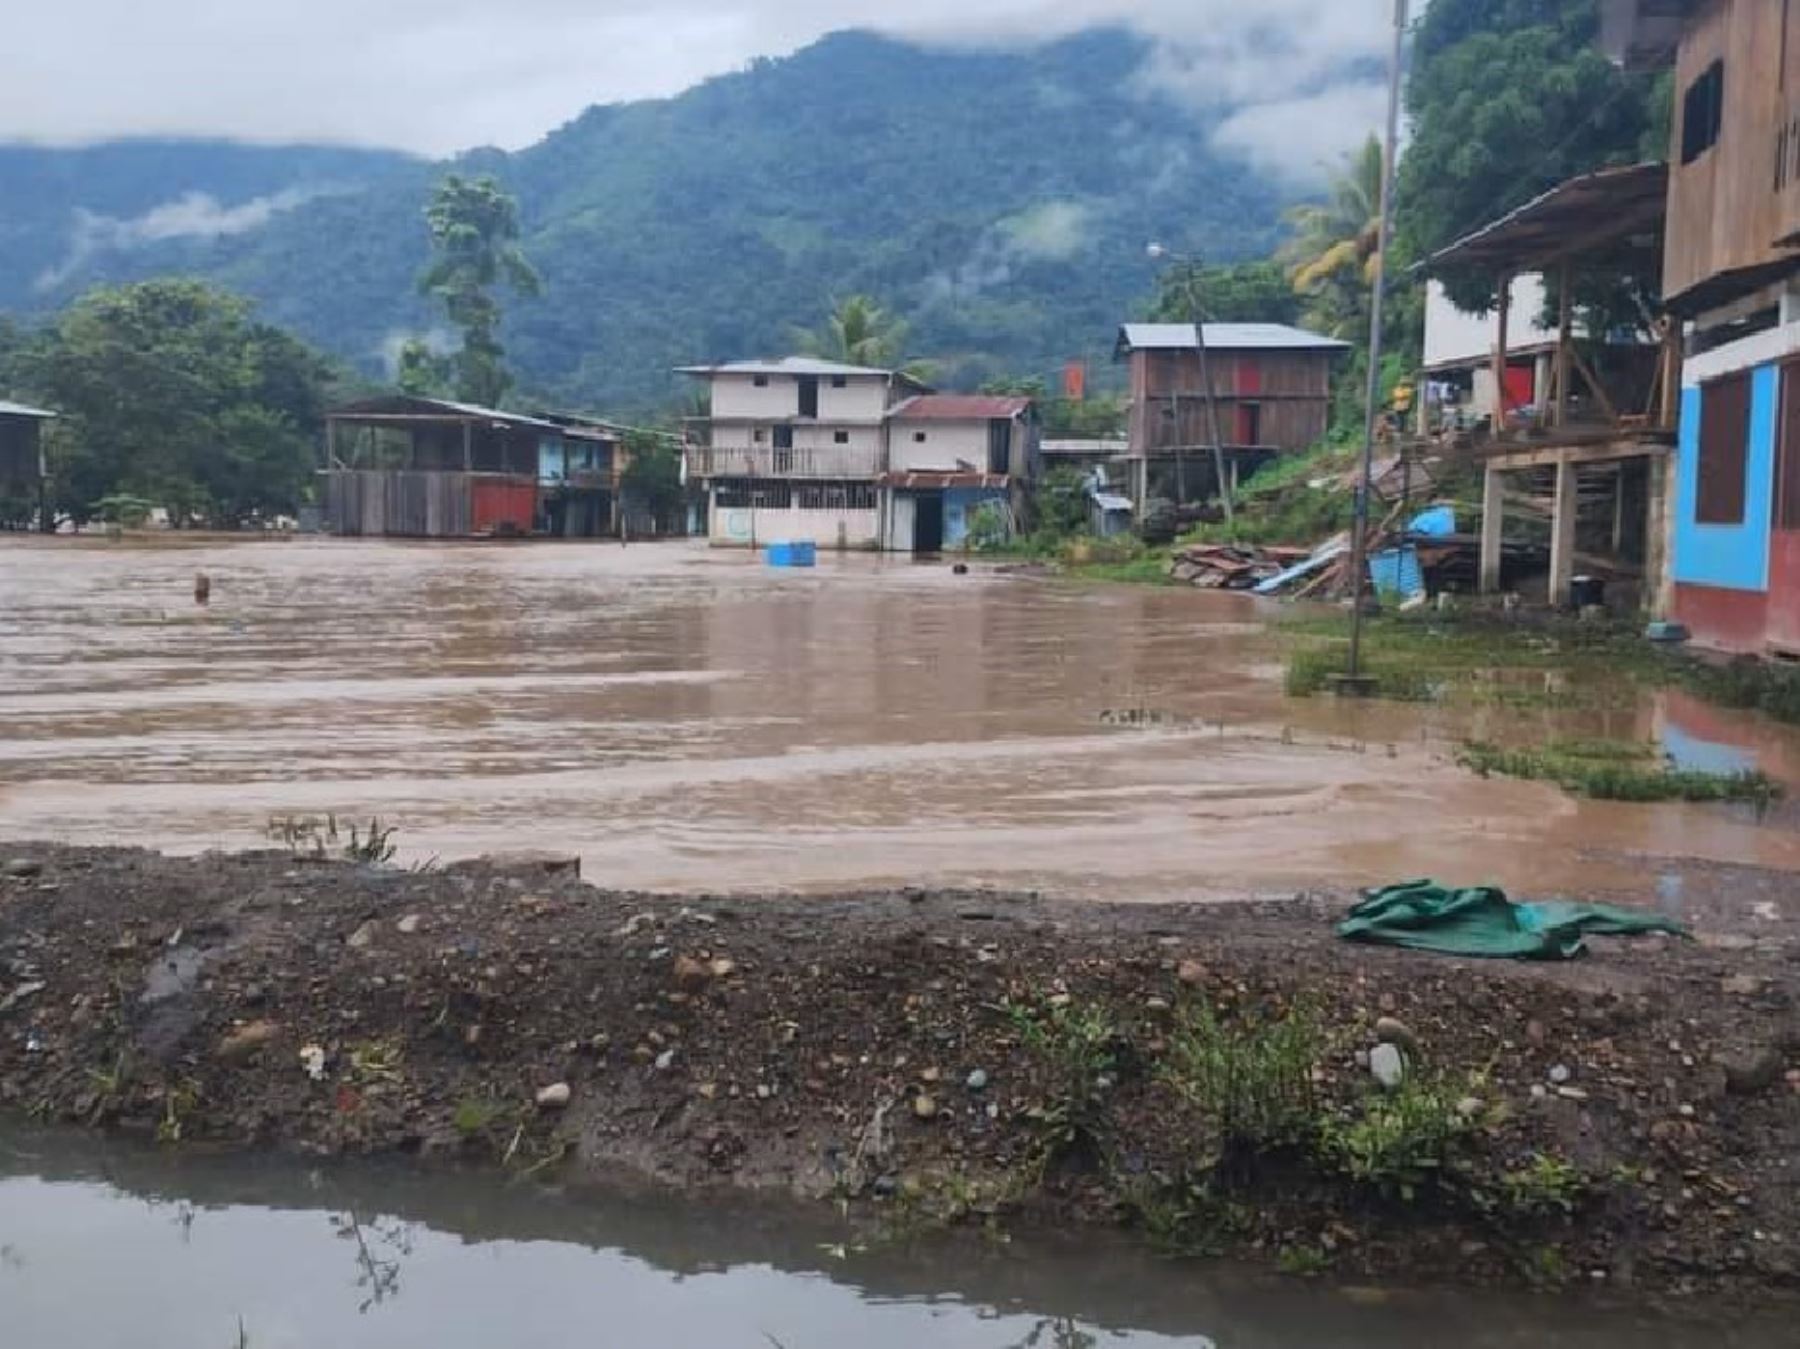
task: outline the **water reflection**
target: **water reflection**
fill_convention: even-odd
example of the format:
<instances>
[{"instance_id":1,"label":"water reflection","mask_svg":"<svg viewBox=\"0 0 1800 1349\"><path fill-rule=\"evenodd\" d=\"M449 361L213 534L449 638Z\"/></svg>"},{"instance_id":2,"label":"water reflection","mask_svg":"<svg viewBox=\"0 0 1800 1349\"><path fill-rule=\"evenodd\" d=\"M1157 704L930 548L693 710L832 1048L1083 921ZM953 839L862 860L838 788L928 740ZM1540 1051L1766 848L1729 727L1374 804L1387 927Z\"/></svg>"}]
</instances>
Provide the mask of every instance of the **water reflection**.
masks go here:
<instances>
[{"instance_id":1,"label":"water reflection","mask_svg":"<svg viewBox=\"0 0 1800 1349\"><path fill-rule=\"evenodd\" d=\"M840 1260L822 1250L843 1233L818 1213L728 1199L691 1203L560 1193L483 1178L396 1168L182 1157L58 1134L0 1135L0 1303L7 1343L42 1349L180 1349L229 1344L239 1324L253 1349L426 1345L436 1349L637 1345L662 1349L836 1349L848 1343L863 1349L1095 1349L1103 1343L1129 1349L1426 1349L1451 1343L1476 1349L1668 1349L1704 1340L1717 1349L1766 1349L1791 1342L1785 1327L1748 1323L1706 1307L1666 1321L1633 1303L1604 1308L1578 1299L1430 1296L1269 1280L1214 1266L1162 1262L1110 1242L989 1244L948 1241L881 1247Z\"/></svg>"}]
</instances>

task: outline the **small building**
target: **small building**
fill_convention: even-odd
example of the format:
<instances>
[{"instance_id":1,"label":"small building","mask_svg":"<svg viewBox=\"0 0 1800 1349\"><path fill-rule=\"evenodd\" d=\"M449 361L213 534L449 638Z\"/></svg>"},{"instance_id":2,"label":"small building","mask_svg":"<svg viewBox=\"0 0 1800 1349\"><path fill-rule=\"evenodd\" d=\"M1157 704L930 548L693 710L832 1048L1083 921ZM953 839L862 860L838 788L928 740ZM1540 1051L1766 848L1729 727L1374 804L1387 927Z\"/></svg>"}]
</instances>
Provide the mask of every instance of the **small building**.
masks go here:
<instances>
[{"instance_id":1,"label":"small building","mask_svg":"<svg viewBox=\"0 0 1800 1349\"><path fill-rule=\"evenodd\" d=\"M1635 592L1643 608L1660 613L1666 584L1666 515L1668 463L1674 440L1679 349L1667 316L1649 312L1641 342L1620 344L1607 334L1582 332L1574 293L1581 276L1610 280L1653 273L1661 254L1665 166L1649 163L1599 171L1570 179L1439 251L1424 263L1427 270L1485 274L1493 278L1489 389L1507 389L1514 381L1513 301L1518 277L1551 276L1558 306L1551 347L1543 352L1537 315L1525 315L1532 338L1529 403L1508 399L1471 428L1457 428L1437 446L1473 457L1485 472L1478 584L1483 592L1514 588L1519 578L1506 573L1507 527L1529 509L1542 515L1550 540L1546 599L1558 606L1572 602L1576 574L1601 568Z\"/></svg>"},{"instance_id":2,"label":"small building","mask_svg":"<svg viewBox=\"0 0 1800 1349\"><path fill-rule=\"evenodd\" d=\"M1466 428L1485 421L1491 424L1532 408L1550 387L1551 362L1558 337L1555 328L1542 320L1547 289L1542 273L1529 273L1512 279L1507 307L1509 316L1507 358L1504 370L1504 405L1498 395L1496 380L1502 376L1493 359L1497 338L1497 308L1474 314L1458 307L1437 278L1427 280L1425 301L1422 382L1425 393L1421 403L1430 426Z\"/></svg>"},{"instance_id":3,"label":"small building","mask_svg":"<svg viewBox=\"0 0 1800 1349\"><path fill-rule=\"evenodd\" d=\"M45 425L56 416L54 412L0 399L0 528L30 528L34 524L47 531L51 526L48 498L49 466L42 433Z\"/></svg>"},{"instance_id":4,"label":"small building","mask_svg":"<svg viewBox=\"0 0 1800 1349\"><path fill-rule=\"evenodd\" d=\"M616 535L622 526L621 476L628 460L623 441L625 428L597 419L558 413L524 414L441 399L395 394L344 404L327 412L324 525L332 533L348 536L451 538L546 536L588 538Z\"/></svg>"},{"instance_id":5,"label":"small building","mask_svg":"<svg viewBox=\"0 0 1800 1349\"><path fill-rule=\"evenodd\" d=\"M893 407L885 421L886 471L882 477L881 546L888 551L930 554L965 546L983 511L990 512L993 528L1011 535L1013 522L1023 508L1022 483L1035 454L1037 429L1032 400L1026 397L921 393Z\"/></svg>"},{"instance_id":6,"label":"small building","mask_svg":"<svg viewBox=\"0 0 1800 1349\"><path fill-rule=\"evenodd\" d=\"M1274 455L1307 449L1323 438L1329 425L1331 376L1336 362L1350 350L1349 343L1287 325L1270 323L1211 323L1207 324L1129 323L1120 328L1114 357L1128 362L1130 395L1128 439L1132 463L1131 494L1140 508L1151 495L1198 501L1219 491L1213 459L1215 412L1228 478L1234 482Z\"/></svg>"},{"instance_id":7,"label":"small building","mask_svg":"<svg viewBox=\"0 0 1800 1349\"><path fill-rule=\"evenodd\" d=\"M1672 517L1670 614L1704 644L1730 651L1800 658L1800 20L1789 5L1766 0L1602 0L1602 37L1616 58L1638 67L1674 69L1675 102L1666 197L1667 241L1662 270L1663 299L1686 330Z\"/></svg>"}]
</instances>

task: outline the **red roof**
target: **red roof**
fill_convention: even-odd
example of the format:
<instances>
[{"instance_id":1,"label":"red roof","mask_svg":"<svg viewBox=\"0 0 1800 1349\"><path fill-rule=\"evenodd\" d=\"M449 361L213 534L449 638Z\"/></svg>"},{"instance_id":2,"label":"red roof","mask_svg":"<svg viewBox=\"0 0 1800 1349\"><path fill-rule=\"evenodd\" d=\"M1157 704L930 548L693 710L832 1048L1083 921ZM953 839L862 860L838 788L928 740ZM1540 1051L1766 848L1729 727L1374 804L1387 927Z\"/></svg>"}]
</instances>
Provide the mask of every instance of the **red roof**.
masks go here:
<instances>
[{"instance_id":1,"label":"red roof","mask_svg":"<svg viewBox=\"0 0 1800 1349\"><path fill-rule=\"evenodd\" d=\"M891 415L897 420L973 420L1010 419L1029 409L1032 399L1019 396L962 395L954 394L930 394L917 396L898 406Z\"/></svg>"}]
</instances>

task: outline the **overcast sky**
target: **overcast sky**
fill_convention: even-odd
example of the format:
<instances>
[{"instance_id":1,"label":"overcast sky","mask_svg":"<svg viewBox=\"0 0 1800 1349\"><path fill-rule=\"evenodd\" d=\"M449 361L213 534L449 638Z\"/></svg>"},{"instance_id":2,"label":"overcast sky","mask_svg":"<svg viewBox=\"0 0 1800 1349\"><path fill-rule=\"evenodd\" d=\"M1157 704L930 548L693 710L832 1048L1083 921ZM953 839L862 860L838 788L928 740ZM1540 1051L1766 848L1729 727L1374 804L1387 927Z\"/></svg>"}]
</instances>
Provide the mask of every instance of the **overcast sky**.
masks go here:
<instances>
[{"instance_id":1,"label":"overcast sky","mask_svg":"<svg viewBox=\"0 0 1800 1349\"><path fill-rule=\"evenodd\" d=\"M44 0L7 5L6 36L0 40L0 138L69 143L132 134L209 134L268 141L329 140L444 154L482 144L521 148L593 103L671 94L759 55L783 55L831 30L862 26L938 43L1018 45L1057 37L1098 22L1126 22L1159 43L1143 79L1200 107L1219 100L1248 105L1219 130L1219 140L1274 169L1306 177L1377 126L1384 101L1378 83L1349 75L1347 64L1386 52L1392 0L763 0Z\"/></svg>"}]
</instances>

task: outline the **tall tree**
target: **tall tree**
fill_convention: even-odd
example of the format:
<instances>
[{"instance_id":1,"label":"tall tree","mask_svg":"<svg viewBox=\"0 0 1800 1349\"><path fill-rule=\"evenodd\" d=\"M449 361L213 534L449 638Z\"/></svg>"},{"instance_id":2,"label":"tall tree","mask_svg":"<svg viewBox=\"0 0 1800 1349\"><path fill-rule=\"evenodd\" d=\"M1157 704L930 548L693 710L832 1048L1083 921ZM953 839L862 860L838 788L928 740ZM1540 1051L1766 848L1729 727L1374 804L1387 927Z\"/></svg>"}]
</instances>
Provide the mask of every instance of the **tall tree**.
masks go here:
<instances>
[{"instance_id":1,"label":"tall tree","mask_svg":"<svg viewBox=\"0 0 1800 1349\"><path fill-rule=\"evenodd\" d=\"M78 300L53 327L42 332L14 362L29 391L62 414L53 444L52 487L56 511L79 522L92 517L100 500L125 494L165 508L174 523L238 524L258 516L292 512L305 496L333 372L325 360L288 335L253 319L247 301L190 280L160 280L92 292Z\"/></svg>"},{"instance_id":2,"label":"tall tree","mask_svg":"<svg viewBox=\"0 0 1800 1349\"><path fill-rule=\"evenodd\" d=\"M1203 265L1195 268L1179 265L1164 269L1158 276L1157 291L1146 316L1153 322L1193 322L1203 318L1212 322L1270 322L1290 324L1299 321L1302 305L1279 262L1264 259L1237 263Z\"/></svg>"},{"instance_id":3,"label":"tall tree","mask_svg":"<svg viewBox=\"0 0 1800 1349\"><path fill-rule=\"evenodd\" d=\"M1602 167L1664 156L1668 84L1653 76L1622 72L1600 55L1595 42L1598 21L1596 0L1434 0L1417 27L1413 70L1406 90L1413 135L1400 169L1398 239L1402 256L1422 257L1572 176ZM1487 276L1445 277L1455 300L1477 311L1491 304L1495 278Z\"/></svg>"},{"instance_id":4,"label":"tall tree","mask_svg":"<svg viewBox=\"0 0 1800 1349\"><path fill-rule=\"evenodd\" d=\"M1334 336L1356 340L1367 334L1370 289L1379 267L1381 191L1384 157L1380 141L1372 134L1332 180L1323 200L1294 207L1287 216L1295 234L1281 251L1293 290L1305 299L1304 318L1308 323Z\"/></svg>"},{"instance_id":5,"label":"tall tree","mask_svg":"<svg viewBox=\"0 0 1800 1349\"><path fill-rule=\"evenodd\" d=\"M497 406L512 384L499 335L502 312L493 292L502 282L522 297L540 294L541 281L518 245L520 230L516 201L491 177L467 179L453 173L441 180L425 213L434 255L418 281L421 292L441 300L449 322L461 331L462 346L453 358L456 395L467 402Z\"/></svg>"}]
</instances>

